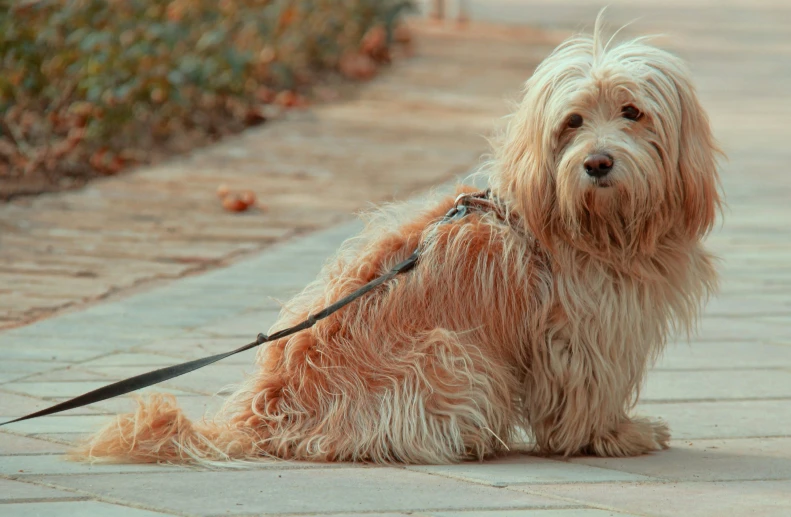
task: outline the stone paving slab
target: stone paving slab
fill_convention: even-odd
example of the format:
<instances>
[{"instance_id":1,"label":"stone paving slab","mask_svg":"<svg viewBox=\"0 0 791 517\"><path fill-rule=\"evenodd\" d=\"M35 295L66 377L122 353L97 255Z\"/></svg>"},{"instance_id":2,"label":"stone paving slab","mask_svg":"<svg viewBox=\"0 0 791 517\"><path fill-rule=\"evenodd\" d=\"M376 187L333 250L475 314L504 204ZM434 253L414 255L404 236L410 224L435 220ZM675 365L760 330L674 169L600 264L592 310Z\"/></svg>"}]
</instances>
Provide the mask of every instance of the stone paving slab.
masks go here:
<instances>
[{"instance_id":1,"label":"stone paving slab","mask_svg":"<svg viewBox=\"0 0 791 517\"><path fill-rule=\"evenodd\" d=\"M43 476L41 481L54 486L70 488L84 487L88 483L92 492L122 501L170 512L182 512L192 515L262 515L300 513L377 512L399 511L418 512L460 509L521 509L571 506L554 499L479 485L457 482L441 477L394 468L356 468L281 470L247 470L239 472L181 472L177 483L168 473L124 474L108 474L100 476ZM163 489L168 493L167 499L160 496Z\"/></svg>"},{"instance_id":2,"label":"stone paving slab","mask_svg":"<svg viewBox=\"0 0 791 517\"><path fill-rule=\"evenodd\" d=\"M55 392L49 392L42 397L38 397L31 395L22 395L7 389L8 384L4 384L0 394L3 400L3 403L0 408L0 416L5 418L24 415L33 411L43 409L48 406L53 404L58 397L54 396ZM86 407L73 414L94 414L99 412L90 408Z\"/></svg>"},{"instance_id":3,"label":"stone paving slab","mask_svg":"<svg viewBox=\"0 0 791 517\"><path fill-rule=\"evenodd\" d=\"M695 371L717 369L756 369L760 370L775 369L791 369L791 346L769 342L742 341L728 342L719 341L713 342L697 341L693 344L683 342L674 344L669 347L667 352L657 363L655 370L691 370Z\"/></svg>"},{"instance_id":4,"label":"stone paving slab","mask_svg":"<svg viewBox=\"0 0 791 517\"><path fill-rule=\"evenodd\" d=\"M115 517L162 517L162 513L94 501L81 501L79 502L45 502L6 504L2 505L3 517L61 517L65 515L78 515L82 517L104 517L108 515Z\"/></svg>"},{"instance_id":5,"label":"stone paving slab","mask_svg":"<svg viewBox=\"0 0 791 517\"><path fill-rule=\"evenodd\" d=\"M627 517L633 514L627 514L620 512L615 513L605 510L593 510L589 508L565 508L560 510L548 509L539 511L511 510L496 511L478 510L459 512L430 512L425 514L434 517L523 517L533 515L540 517Z\"/></svg>"},{"instance_id":6,"label":"stone paving slab","mask_svg":"<svg viewBox=\"0 0 791 517\"><path fill-rule=\"evenodd\" d=\"M171 473L206 472L206 469L179 465L125 464L117 464L103 463L89 464L69 461L61 454L24 455L20 454L0 457L0 475L10 476L30 482L40 482L41 476L80 475L88 476L114 474L118 475ZM366 468L360 465L354 464L295 462L280 460L263 460L247 464L233 464L231 471L268 470L280 471L285 470L326 469L345 469ZM173 476L168 476L162 479L168 479ZM216 473L222 475L221 471Z\"/></svg>"},{"instance_id":7,"label":"stone paving slab","mask_svg":"<svg viewBox=\"0 0 791 517\"><path fill-rule=\"evenodd\" d=\"M81 408L69 412L65 412L59 415L38 419L38 421L24 421L14 425L13 432L33 436L41 434L54 433L68 434L73 433L84 433L94 431L104 424L108 421L108 415L97 414L93 411L89 410L86 411ZM23 416L21 415L11 415L14 416Z\"/></svg>"},{"instance_id":8,"label":"stone paving slab","mask_svg":"<svg viewBox=\"0 0 791 517\"><path fill-rule=\"evenodd\" d=\"M594 483L614 481L646 481L651 478L640 475L628 474L605 468L569 468L568 463L526 455L515 455L507 458L488 461L482 464L472 462L456 465L422 466L407 467L410 470L427 473L499 487L515 485L524 485L573 482Z\"/></svg>"},{"instance_id":9,"label":"stone paving slab","mask_svg":"<svg viewBox=\"0 0 791 517\"><path fill-rule=\"evenodd\" d=\"M42 440L9 434L3 434L0 440L0 455L4 456L25 455L63 453L67 452L67 447L63 445ZM3 415L4 419L7 416Z\"/></svg>"},{"instance_id":10,"label":"stone paving slab","mask_svg":"<svg viewBox=\"0 0 791 517\"><path fill-rule=\"evenodd\" d=\"M8 504L57 499L62 501L72 499L85 499L85 496L28 483L0 479L0 504Z\"/></svg>"},{"instance_id":11,"label":"stone paving slab","mask_svg":"<svg viewBox=\"0 0 791 517\"><path fill-rule=\"evenodd\" d=\"M671 423L673 436L678 439L733 438L739 438L791 436L791 397L787 396L779 399L739 401L720 400L707 402L645 403L638 404L637 411L643 414L661 418Z\"/></svg>"},{"instance_id":12,"label":"stone paving slab","mask_svg":"<svg viewBox=\"0 0 791 517\"><path fill-rule=\"evenodd\" d=\"M660 454L625 459L611 458L572 458L569 462L616 470L671 481L688 481L692 482L717 481L791 480L791 438L763 438L743 439L676 441L674 447Z\"/></svg>"},{"instance_id":13,"label":"stone paving slab","mask_svg":"<svg viewBox=\"0 0 791 517\"><path fill-rule=\"evenodd\" d=\"M644 403L736 400L784 398L788 398L788 386L791 386L791 370L720 370L718 371L698 371L691 375L686 371L656 371L651 374L640 398Z\"/></svg>"},{"instance_id":14,"label":"stone paving slab","mask_svg":"<svg viewBox=\"0 0 791 517\"><path fill-rule=\"evenodd\" d=\"M789 484L788 480L773 481L745 481L701 483L697 482L684 482L637 484L598 484L542 485L524 489L518 487L507 490L522 490L536 494L561 496L565 501L600 505L617 511L634 512L639 515L649 515L659 517L711 517L718 516L787 517L791 512L791 495L788 490Z\"/></svg>"}]
</instances>

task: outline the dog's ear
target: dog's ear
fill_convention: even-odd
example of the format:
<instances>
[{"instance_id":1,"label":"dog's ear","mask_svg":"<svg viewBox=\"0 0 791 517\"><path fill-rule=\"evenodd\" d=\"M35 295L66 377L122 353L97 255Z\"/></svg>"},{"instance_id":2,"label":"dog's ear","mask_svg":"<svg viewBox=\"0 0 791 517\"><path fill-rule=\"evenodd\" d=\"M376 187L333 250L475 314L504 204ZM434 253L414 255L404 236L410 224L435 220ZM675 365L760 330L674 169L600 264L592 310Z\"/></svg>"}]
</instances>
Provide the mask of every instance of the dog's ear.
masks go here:
<instances>
[{"instance_id":1,"label":"dog's ear","mask_svg":"<svg viewBox=\"0 0 791 517\"><path fill-rule=\"evenodd\" d=\"M556 211L556 198L554 182L551 172L551 165L547 163L549 150L545 150L543 120L538 119L542 110L534 102L525 102L514 114L498 149L498 174L499 195L505 195L529 232L548 250L552 250L553 221ZM533 110L526 109L529 105Z\"/></svg>"},{"instance_id":2,"label":"dog's ear","mask_svg":"<svg viewBox=\"0 0 791 517\"><path fill-rule=\"evenodd\" d=\"M722 153L713 138L709 120L697 96L694 86L686 77L675 78L676 88L680 99L681 119L678 166L680 177L681 198L683 210L684 223L690 238L700 238L710 231L721 208L721 200L719 192L719 177L717 169L717 159Z\"/></svg>"}]
</instances>

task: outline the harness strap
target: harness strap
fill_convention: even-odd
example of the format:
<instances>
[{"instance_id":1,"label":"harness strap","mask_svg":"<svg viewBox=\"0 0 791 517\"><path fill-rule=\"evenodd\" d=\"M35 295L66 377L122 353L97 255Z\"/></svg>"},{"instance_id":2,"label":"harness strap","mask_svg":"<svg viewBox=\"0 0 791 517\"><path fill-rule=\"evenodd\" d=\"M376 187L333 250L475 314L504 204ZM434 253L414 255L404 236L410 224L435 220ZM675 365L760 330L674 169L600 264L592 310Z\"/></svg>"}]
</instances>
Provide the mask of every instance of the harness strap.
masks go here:
<instances>
[{"instance_id":1,"label":"harness strap","mask_svg":"<svg viewBox=\"0 0 791 517\"><path fill-rule=\"evenodd\" d=\"M319 321L329 316L384 283L389 281L398 275L411 270L419 260L421 247L419 246L408 258L395 266L389 271L313 315L296 325L279 331L268 336L260 332L254 341L231 351L159 369L125 379L94 390L41 410L6 422L0 423L0 427L13 423L53 414L99 402L135 391L175 378L263 344L283 338L312 327ZM503 218L497 204L489 198L489 190L472 194L463 194L456 198L454 205L438 223L443 224L467 215L468 206L482 207L494 210Z\"/></svg>"}]
</instances>

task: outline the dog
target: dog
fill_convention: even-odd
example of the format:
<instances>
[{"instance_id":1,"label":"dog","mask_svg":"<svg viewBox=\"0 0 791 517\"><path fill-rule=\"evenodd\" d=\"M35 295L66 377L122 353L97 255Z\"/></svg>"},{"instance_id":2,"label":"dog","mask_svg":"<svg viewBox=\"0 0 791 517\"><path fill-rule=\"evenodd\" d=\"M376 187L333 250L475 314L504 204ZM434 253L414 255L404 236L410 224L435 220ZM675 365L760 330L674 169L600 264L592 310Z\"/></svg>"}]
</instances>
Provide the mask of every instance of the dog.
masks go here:
<instances>
[{"instance_id":1,"label":"dog","mask_svg":"<svg viewBox=\"0 0 791 517\"><path fill-rule=\"evenodd\" d=\"M442 464L502 454L528 438L537 454L626 457L668 448L671 433L663 421L632 415L646 371L673 336L693 333L704 303L717 289L716 258L702 246L723 208L717 164L721 155L685 64L678 57L648 44L645 38L605 43L598 18L592 35L577 35L563 42L540 64L526 83L520 103L493 144L492 158L479 171L508 216L500 217L493 211L476 211L446 224L436 224L453 205L453 197L437 195L428 205L388 205L369 215L363 234L348 240L311 285L285 305L273 330L290 326L354 291L421 248L418 265L307 330L263 346L257 354L257 371L228 399L216 419L190 423L171 396L155 395L140 401L135 413L119 416L74 451L73 457L95 460L189 463L273 457L298 460L420 464Z\"/></svg>"}]
</instances>

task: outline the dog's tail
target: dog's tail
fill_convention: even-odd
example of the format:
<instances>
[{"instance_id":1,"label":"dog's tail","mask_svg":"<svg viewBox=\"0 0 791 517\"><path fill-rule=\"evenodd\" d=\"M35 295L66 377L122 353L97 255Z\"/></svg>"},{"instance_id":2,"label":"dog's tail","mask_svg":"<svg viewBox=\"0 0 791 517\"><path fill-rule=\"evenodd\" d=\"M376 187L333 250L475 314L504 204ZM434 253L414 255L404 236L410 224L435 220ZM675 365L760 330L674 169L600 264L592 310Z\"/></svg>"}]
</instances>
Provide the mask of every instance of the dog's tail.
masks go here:
<instances>
[{"instance_id":1,"label":"dog's tail","mask_svg":"<svg viewBox=\"0 0 791 517\"><path fill-rule=\"evenodd\" d=\"M259 433L248 426L237 426L227 422L206 421L196 424L190 421L178 406L173 396L157 394L146 400L139 399L136 412L118 416L84 443L79 445L71 452L70 457L77 460L122 462L127 463L203 463L218 461L252 459L266 454L260 447L265 441Z\"/></svg>"}]
</instances>

